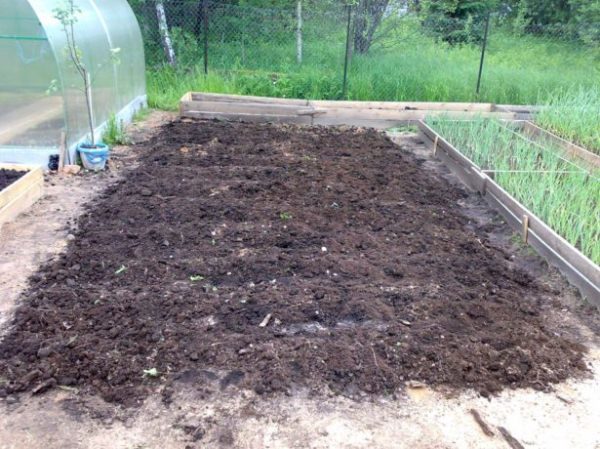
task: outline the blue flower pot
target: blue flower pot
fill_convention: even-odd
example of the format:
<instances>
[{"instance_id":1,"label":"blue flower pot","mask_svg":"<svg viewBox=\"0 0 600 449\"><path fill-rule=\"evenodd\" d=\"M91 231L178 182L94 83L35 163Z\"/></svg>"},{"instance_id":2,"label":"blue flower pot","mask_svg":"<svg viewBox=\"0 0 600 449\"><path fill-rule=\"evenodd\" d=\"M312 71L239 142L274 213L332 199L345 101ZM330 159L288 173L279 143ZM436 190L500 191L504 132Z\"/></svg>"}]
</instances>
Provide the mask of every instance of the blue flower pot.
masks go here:
<instances>
[{"instance_id":1,"label":"blue flower pot","mask_svg":"<svg viewBox=\"0 0 600 449\"><path fill-rule=\"evenodd\" d=\"M84 168L95 171L104 170L109 157L110 150L108 146L101 143L93 145L87 144L79 144L77 148L81 158Z\"/></svg>"}]
</instances>

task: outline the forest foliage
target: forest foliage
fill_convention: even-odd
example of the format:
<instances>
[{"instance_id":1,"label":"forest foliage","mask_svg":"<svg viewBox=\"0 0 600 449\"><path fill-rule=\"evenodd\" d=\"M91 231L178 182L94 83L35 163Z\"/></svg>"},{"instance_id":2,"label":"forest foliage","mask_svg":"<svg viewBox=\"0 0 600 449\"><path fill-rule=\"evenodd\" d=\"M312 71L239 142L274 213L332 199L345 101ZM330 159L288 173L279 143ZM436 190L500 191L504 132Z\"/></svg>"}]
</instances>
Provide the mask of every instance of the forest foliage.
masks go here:
<instances>
[{"instance_id":1,"label":"forest foliage","mask_svg":"<svg viewBox=\"0 0 600 449\"><path fill-rule=\"evenodd\" d=\"M394 10L411 12L417 14L424 28L437 34L445 40L452 43L467 42L473 34L469 28L475 23L482 23L481 17L489 13L493 14L493 19L509 27L517 34L547 35L572 40L578 40L589 45L600 45L600 1L596 0L301 0L305 9L314 13L323 12L346 5L352 5L363 22L356 25L359 29L354 36L354 49L360 52L366 51L377 27L381 25L384 14ZM143 3L154 3L159 1L167 6L171 3L177 3L179 8L199 10L199 5L204 2L263 8L294 9L299 0L232 0L215 2L214 0L128 0L135 7Z\"/></svg>"}]
</instances>

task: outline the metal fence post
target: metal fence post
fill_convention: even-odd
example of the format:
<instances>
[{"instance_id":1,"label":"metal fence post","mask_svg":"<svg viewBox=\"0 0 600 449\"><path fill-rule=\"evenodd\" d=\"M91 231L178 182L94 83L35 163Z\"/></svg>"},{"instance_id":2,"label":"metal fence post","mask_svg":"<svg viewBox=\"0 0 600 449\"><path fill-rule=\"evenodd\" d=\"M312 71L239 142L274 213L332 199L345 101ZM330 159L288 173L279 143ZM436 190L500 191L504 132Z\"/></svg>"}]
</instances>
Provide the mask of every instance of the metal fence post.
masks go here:
<instances>
[{"instance_id":1,"label":"metal fence post","mask_svg":"<svg viewBox=\"0 0 600 449\"><path fill-rule=\"evenodd\" d=\"M347 86L348 70L350 61L351 49L351 30L352 10L352 6L347 4L347 29L346 44L345 55L344 68L343 81L342 98L346 99L347 95Z\"/></svg>"},{"instance_id":2,"label":"metal fence post","mask_svg":"<svg viewBox=\"0 0 600 449\"><path fill-rule=\"evenodd\" d=\"M209 14L208 5L208 0L203 0L202 6L203 10L203 20L204 54L204 72L206 76L208 73L208 47L209 37L208 35L209 29L208 12Z\"/></svg>"},{"instance_id":3,"label":"metal fence post","mask_svg":"<svg viewBox=\"0 0 600 449\"><path fill-rule=\"evenodd\" d=\"M482 74L485 54L487 43L489 27L490 17L491 13L489 11L486 17L485 24L484 36L482 46L480 62L478 76L476 91L477 98L479 97Z\"/></svg>"}]
</instances>

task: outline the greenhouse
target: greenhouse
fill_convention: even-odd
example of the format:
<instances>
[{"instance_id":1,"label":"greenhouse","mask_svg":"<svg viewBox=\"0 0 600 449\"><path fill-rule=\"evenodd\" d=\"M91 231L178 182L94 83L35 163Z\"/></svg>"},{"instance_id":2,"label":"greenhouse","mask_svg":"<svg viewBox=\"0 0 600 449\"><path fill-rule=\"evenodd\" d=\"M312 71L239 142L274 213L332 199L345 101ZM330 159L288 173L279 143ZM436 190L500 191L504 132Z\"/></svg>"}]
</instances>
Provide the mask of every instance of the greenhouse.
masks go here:
<instances>
[{"instance_id":1,"label":"greenhouse","mask_svg":"<svg viewBox=\"0 0 600 449\"><path fill-rule=\"evenodd\" d=\"M74 162L77 143L89 139L90 121L97 134L101 133L110 117L115 116L118 120L129 121L135 112L146 104L145 67L142 37L137 21L126 0L77 0L73 32L78 53L89 74L91 115L88 111L83 79L69 56L68 37L63 22L57 18L57 11L66 4L63 0L0 0L0 136L0 162L36 164L47 165L50 156L63 152L66 163Z\"/></svg>"}]
</instances>

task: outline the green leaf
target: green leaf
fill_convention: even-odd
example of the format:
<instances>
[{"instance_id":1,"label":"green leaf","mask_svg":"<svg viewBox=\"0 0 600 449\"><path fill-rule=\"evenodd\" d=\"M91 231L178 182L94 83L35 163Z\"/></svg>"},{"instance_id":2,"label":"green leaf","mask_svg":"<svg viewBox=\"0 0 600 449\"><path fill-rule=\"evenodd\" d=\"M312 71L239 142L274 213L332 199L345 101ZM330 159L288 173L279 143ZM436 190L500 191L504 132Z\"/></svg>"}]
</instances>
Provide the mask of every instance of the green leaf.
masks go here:
<instances>
[{"instance_id":1,"label":"green leaf","mask_svg":"<svg viewBox=\"0 0 600 449\"><path fill-rule=\"evenodd\" d=\"M159 376L159 373L157 369L156 368L153 368L149 369L144 369L143 371L144 377L150 377L155 378Z\"/></svg>"}]
</instances>

